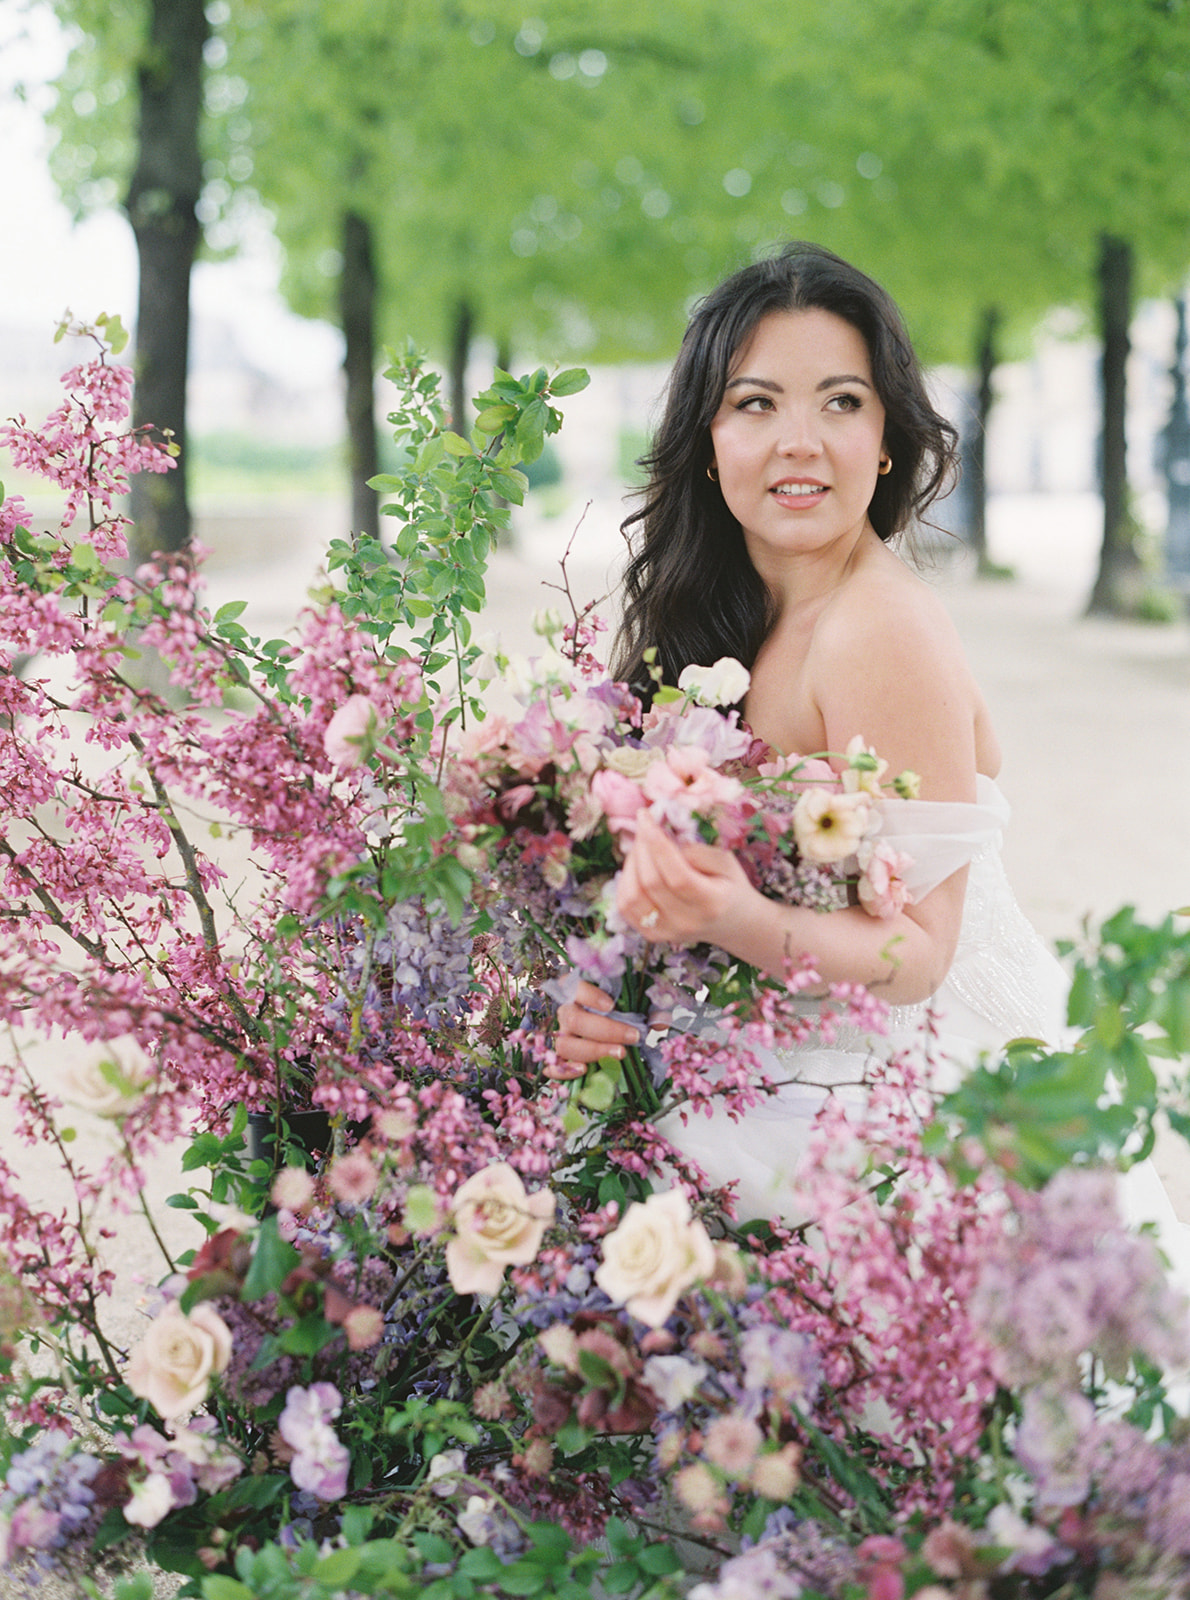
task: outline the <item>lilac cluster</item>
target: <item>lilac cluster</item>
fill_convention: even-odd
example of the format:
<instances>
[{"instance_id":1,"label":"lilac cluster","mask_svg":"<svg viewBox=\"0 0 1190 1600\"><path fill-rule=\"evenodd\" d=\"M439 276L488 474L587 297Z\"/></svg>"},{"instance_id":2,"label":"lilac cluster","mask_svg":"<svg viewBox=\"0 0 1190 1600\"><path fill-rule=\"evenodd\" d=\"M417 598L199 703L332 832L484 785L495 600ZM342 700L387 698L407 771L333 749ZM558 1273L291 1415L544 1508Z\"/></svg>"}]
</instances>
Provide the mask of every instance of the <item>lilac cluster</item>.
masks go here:
<instances>
[{"instance_id":1,"label":"lilac cluster","mask_svg":"<svg viewBox=\"0 0 1190 1600\"><path fill-rule=\"evenodd\" d=\"M816 1399L824 1377L822 1357L815 1341L807 1334L766 1322L748 1327L740 1341L744 1388L750 1394L763 1393L777 1396L802 1410L810 1410Z\"/></svg>"},{"instance_id":2,"label":"lilac cluster","mask_svg":"<svg viewBox=\"0 0 1190 1600\"><path fill-rule=\"evenodd\" d=\"M999 1250L987 1260L971 1302L971 1313L994 1345L993 1368L1000 1383L1013 1388L1049 1382L1077 1386L1080 1358L1088 1352L1100 1358L1109 1377L1124 1377L1133 1353L1142 1353L1161 1366L1177 1366L1190 1358L1190 1326L1185 1299L1167 1282L1154 1241L1123 1226L1117 1206L1115 1174L1109 1170L1065 1168L1042 1191L1018 1196L1019 1232L1005 1237Z\"/></svg>"},{"instance_id":3,"label":"lilac cluster","mask_svg":"<svg viewBox=\"0 0 1190 1600\"><path fill-rule=\"evenodd\" d=\"M837 1597L857 1582L858 1564L852 1550L828 1537L816 1522L796 1522L785 1512L782 1520L793 1525L743 1550L741 1554L725 1562L713 1582L701 1583L691 1590L687 1600L798 1600L805 1592L824 1597Z\"/></svg>"},{"instance_id":4,"label":"lilac cluster","mask_svg":"<svg viewBox=\"0 0 1190 1600\"><path fill-rule=\"evenodd\" d=\"M92 1534L99 1515L93 1485L103 1463L96 1457L75 1447L74 1441L62 1431L45 1431L32 1445L12 1458L0 1495L0 1571L31 1557L37 1569L52 1570L56 1556L72 1539Z\"/></svg>"},{"instance_id":5,"label":"lilac cluster","mask_svg":"<svg viewBox=\"0 0 1190 1600\"><path fill-rule=\"evenodd\" d=\"M376 941L373 957L376 980L388 1002L406 1008L413 1019L426 1022L433 1027L457 1026L466 1019L476 1000L471 958L474 936L473 916L465 916L457 926L441 908L431 914L421 899L412 899L394 904L387 912L385 930Z\"/></svg>"},{"instance_id":6,"label":"lilac cluster","mask_svg":"<svg viewBox=\"0 0 1190 1600\"><path fill-rule=\"evenodd\" d=\"M350 1455L331 1427L331 1422L340 1415L342 1404L340 1393L333 1385L319 1382L305 1388L298 1386L290 1388L278 1424L280 1436L294 1453L289 1469L291 1478L297 1486L324 1501L339 1500L347 1491Z\"/></svg>"}]
</instances>

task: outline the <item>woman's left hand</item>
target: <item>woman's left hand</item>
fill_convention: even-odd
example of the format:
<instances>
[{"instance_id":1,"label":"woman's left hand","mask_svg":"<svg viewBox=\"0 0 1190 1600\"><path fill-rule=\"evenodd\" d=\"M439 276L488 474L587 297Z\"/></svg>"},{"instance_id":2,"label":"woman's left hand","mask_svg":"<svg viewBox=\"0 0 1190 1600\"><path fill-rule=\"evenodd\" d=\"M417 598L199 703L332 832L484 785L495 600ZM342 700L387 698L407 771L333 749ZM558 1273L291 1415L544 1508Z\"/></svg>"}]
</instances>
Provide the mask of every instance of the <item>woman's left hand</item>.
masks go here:
<instances>
[{"instance_id":1,"label":"woman's left hand","mask_svg":"<svg viewBox=\"0 0 1190 1600\"><path fill-rule=\"evenodd\" d=\"M620 875L617 893L617 907L625 920L648 940L685 945L707 942L724 946L747 913L748 901L757 895L735 856L729 851L699 843L682 845L670 838L650 817L639 815L636 837Z\"/></svg>"}]
</instances>

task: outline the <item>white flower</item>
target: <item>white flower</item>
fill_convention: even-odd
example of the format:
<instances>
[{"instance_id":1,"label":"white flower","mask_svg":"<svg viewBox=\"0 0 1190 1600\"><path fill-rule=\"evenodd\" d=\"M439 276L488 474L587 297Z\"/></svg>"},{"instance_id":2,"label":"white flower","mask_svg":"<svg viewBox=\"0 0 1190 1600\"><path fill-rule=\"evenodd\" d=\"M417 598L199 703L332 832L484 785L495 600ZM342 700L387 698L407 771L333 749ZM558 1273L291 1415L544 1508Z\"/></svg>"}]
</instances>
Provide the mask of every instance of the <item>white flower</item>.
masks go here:
<instances>
[{"instance_id":1,"label":"white flower","mask_svg":"<svg viewBox=\"0 0 1190 1600\"><path fill-rule=\"evenodd\" d=\"M739 661L731 657L722 657L710 667L690 665L683 669L678 681L678 688L704 706L730 706L738 704L744 697L750 685L750 673Z\"/></svg>"},{"instance_id":2,"label":"white flower","mask_svg":"<svg viewBox=\"0 0 1190 1600\"><path fill-rule=\"evenodd\" d=\"M476 1494L469 1497L464 1511L457 1518L457 1527L473 1545L487 1545L495 1536L499 1528L493 1514L495 1502L488 1497Z\"/></svg>"},{"instance_id":3,"label":"white flower","mask_svg":"<svg viewBox=\"0 0 1190 1600\"><path fill-rule=\"evenodd\" d=\"M133 1485L131 1498L122 1510L127 1523L147 1529L156 1526L173 1507L174 1502L169 1478L162 1473L152 1472L144 1479Z\"/></svg>"},{"instance_id":4,"label":"white flower","mask_svg":"<svg viewBox=\"0 0 1190 1600\"><path fill-rule=\"evenodd\" d=\"M693 1399L708 1371L705 1364L676 1354L651 1356L646 1360L643 1370L644 1380L665 1411L673 1411L687 1401Z\"/></svg>"},{"instance_id":5,"label":"white flower","mask_svg":"<svg viewBox=\"0 0 1190 1600\"><path fill-rule=\"evenodd\" d=\"M63 1098L71 1105L105 1118L119 1119L131 1112L143 1097L145 1087L152 1079L152 1065L148 1057L133 1035L124 1035L104 1042L88 1055L67 1065L61 1076L60 1087Z\"/></svg>"},{"instance_id":6,"label":"white flower","mask_svg":"<svg viewBox=\"0 0 1190 1600\"><path fill-rule=\"evenodd\" d=\"M534 612L532 619L532 627L534 632L544 637L551 638L556 634L562 631L564 620L559 610L553 607L543 607Z\"/></svg>"},{"instance_id":7,"label":"white flower","mask_svg":"<svg viewBox=\"0 0 1190 1600\"><path fill-rule=\"evenodd\" d=\"M695 1283L712 1275L716 1263L713 1245L703 1225L691 1217L689 1203L683 1191L671 1190L630 1205L620 1225L603 1240L603 1261L595 1275L598 1284L615 1304L625 1304L630 1313L653 1328L660 1327L672 1312L680 1295Z\"/></svg>"},{"instance_id":8,"label":"white flower","mask_svg":"<svg viewBox=\"0 0 1190 1600\"><path fill-rule=\"evenodd\" d=\"M439 1479L447 1478L455 1479L466 1470L466 1456L464 1450L458 1447L437 1453L430 1461L426 1481L427 1485L435 1484ZM448 1497L454 1492L455 1484L452 1482L439 1485L433 1492L440 1497Z\"/></svg>"},{"instance_id":9,"label":"white flower","mask_svg":"<svg viewBox=\"0 0 1190 1600\"><path fill-rule=\"evenodd\" d=\"M232 1334L215 1309L202 1302L187 1316L176 1302L170 1302L151 1324L142 1343L133 1351L124 1376L133 1393L149 1401L163 1418L173 1418L193 1411L206 1399L212 1378L227 1369L232 1347Z\"/></svg>"},{"instance_id":10,"label":"white flower","mask_svg":"<svg viewBox=\"0 0 1190 1600\"><path fill-rule=\"evenodd\" d=\"M480 653L471 665L471 673L475 678L488 683L498 677L504 659L498 634L491 631L476 638L475 642Z\"/></svg>"},{"instance_id":11,"label":"white flower","mask_svg":"<svg viewBox=\"0 0 1190 1600\"><path fill-rule=\"evenodd\" d=\"M554 1215L555 1197L549 1189L527 1194L519 1174L506 1162L493 1163L466 1181L456 1192L451 1204L456 1236L447 1244L446 1259L449 1279L456 1293L498 1293L506 1264L529 1264L536 1256L544 1231Z\"/></svg>"},{"instance_id":12,"label":"white flower","mask_svg":"<svg viewBox=\"0 0 1190 1600\"><path fill-rule=\"evenodd\" d=\"M871 800L866 793L840 793L824 788L815 787L803 790L794 807L793 826L796 843L803 857L819 864L837 863L855 852L875 821Z\"/></svg>"}]
</instances>

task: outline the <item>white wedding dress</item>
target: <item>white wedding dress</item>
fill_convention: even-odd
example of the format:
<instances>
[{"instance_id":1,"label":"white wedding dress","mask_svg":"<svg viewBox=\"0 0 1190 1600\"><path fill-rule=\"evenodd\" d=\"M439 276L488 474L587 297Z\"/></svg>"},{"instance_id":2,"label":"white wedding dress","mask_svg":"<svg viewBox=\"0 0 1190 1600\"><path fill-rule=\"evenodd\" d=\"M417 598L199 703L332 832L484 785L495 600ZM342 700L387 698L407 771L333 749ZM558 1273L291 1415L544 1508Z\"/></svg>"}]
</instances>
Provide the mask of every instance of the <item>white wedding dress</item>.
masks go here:
<instances>
[{"instance_id":1,"label":"white wedding dress","mask_svg":"<svg viewBox=\"0 0 1190 1600\"><path fill-rule=\"evenodd\" d=\"M1032 1037L1058 1047L1070 1035L1066 1022L1067 974L1019 908L1003 867L1000 844L1011 811L995 781L980 775L975 803L887 800L881 834L913 859L907 885L918 900L966 863L969 870L959 942L947 979L928 1004L933 1020L930 1046L936 1087L945 1089L985 1053L996 1052L1011 1038ZM737 1181L737 1220L781 1216L794 1221L791 1183L815 1117L828 1093L859 1097L865 1066L874 1052L905 1046L923 1048L926 1006L891 1007L887 1036L870 1036L856 1029L840 1030L830 1048L809 1041L801 1048L774 1053L765 1065L770 1078L787 1082L737 1122L718 1109L711 1116L671 1114L658 1123L659 1131L705 1170L713 1187ZM1190 1229L1180 1223L1151 1162L1135 1165L1121 1182L1121 1205L1130 1223L1155 1223L1176 1282L1190 1293Z\"/></svg>"}]
</instances>

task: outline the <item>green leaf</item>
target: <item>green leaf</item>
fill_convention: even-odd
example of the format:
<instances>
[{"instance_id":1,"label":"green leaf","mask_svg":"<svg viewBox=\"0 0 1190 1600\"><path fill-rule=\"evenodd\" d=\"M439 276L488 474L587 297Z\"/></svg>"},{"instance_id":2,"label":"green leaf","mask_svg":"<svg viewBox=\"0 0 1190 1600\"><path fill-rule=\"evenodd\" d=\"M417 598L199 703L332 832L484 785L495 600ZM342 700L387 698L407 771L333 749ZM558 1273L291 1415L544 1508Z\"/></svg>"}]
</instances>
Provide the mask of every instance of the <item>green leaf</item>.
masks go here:
<instances>
[{"instance_id":1,"label":"green leaf","mask_svg":"<svg viewBox=\"0 0 1190 1600\"><path fill-rule=\"evenodd\" d=\"M505 1594L513 1596L530 1596L542 1593L549 1581L547 1573L538 1566L522 1559L505 1568L499 1579L500 1590Z\"/></svg>"},{"instance_id":2,"label":"green leaf","mask_svg":"<svg viewBox=\"0 0 1190 1600\"><path fill-rule=\"evenodd\" d=\"M224 623L233 621L243 614L247 607L247 601L232 601L219 607L214 616L214 622L217 627Z\"/></svg>"},{"instance_id":3,"label":"green leaf","mask_svg":"<svg viewBox=\"0 0 1190 1600\"><path fill-rule=\"evenodd\" d=\"M202 1579L202 1594L205 1600L254 1600L253 1593L247 1586L235 1579L222 1575L216 1575Z\"/></svg>"},{"instance_id":4,"label":"green leaf","mask_svg":"<svg viewBox=\"0 0 1190 1600\"><path fill-rule=\"evenodd\" d=\"M563 397L580 392L588 387L590 382L590 375L585 369L577 367L560 371L549 383L550 394L556 397Z\"/></svg>"},{"instance_id":5,"label":"green leaf","mask_svg":"<svg viewBox=\"0 0 1190 1600\"><path fill-rule=\"evenodd\" d=\"M320 1560L314 1572L319 1581L339 1585L347 1583L359 1571L363 1558L363 1552L358 1548L347 1548L334 1551Z\"/></svg>"},{"instance_id":6,"label":"green leaf","mask_svg":"<svg viewBox=\"0 0 1190 1600\"><path fill-rule=\"evenodd\" d=\"M480 1582L488 1582L500 1577L505 1569L499 1557L489 1547L477 1547L466 1552L458 1563L457 1571L465 1576Z\"/></svg>"},{"instance_id":7,"label":"green leaf","mask_svg":"<svg viewBox=\"0 0 1190 1600\"><path fill-rule=\"evenodd\" d=\"M257 1241L242 1291L242 1299L251 1302L279 1289L285 1278L300 1262L300 1253L280 1236L275 1215L264 1219L259 1228Z\"/></svg>"},{"instance_id":8,"label":"green leaf","mask_svg":"<svg viewBox=\"0 0 1190 1600\"><path fill-rule=\"evenodd\" d=\"M652 1576L665 1576L679 1571L681 1566L680 1561L672 1546L664 1543L655 1543L646 1547L636 1559L640 1568Z\"/></svg>"}]
</instances>

